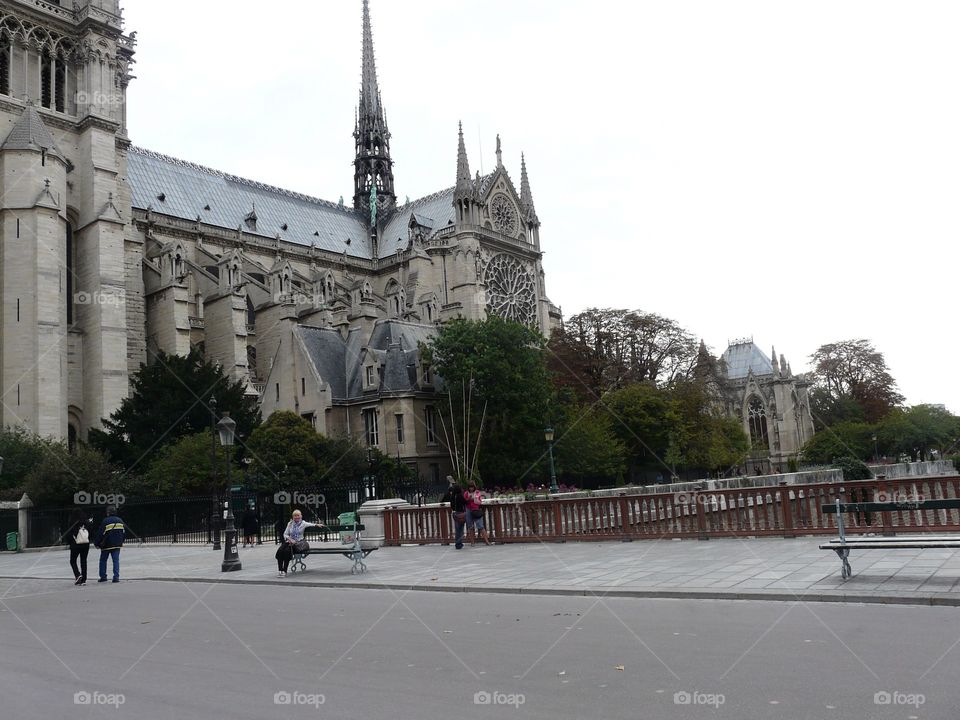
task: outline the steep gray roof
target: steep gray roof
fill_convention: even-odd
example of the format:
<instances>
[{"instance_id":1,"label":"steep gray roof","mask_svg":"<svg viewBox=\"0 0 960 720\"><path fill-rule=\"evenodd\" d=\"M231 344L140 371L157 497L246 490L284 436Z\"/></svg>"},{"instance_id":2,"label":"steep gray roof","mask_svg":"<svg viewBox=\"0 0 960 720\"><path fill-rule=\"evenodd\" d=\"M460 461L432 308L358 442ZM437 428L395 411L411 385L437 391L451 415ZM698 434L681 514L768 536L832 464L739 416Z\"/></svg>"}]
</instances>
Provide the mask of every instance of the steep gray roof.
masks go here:
<instances>
[{"instance_id":1,"label":"steep gray roof","mask_svg":"<svg viewBox=\"0 0 960 720\"><path fill-rule=\"evenodd\" d=\"M51 134L34 106L28 105L14 124L0 150L28 150L39 152L44 149L50 154L63 160L64 156L57 147Z\"/></svg>"},{"instance_id":2,"label":"steep gray roof","mask_svg":"<svg viewBox=\"0 0 960 720\"><path fill-rule=\"evenodd\" d=\"M298 326L297 331L315 368L323 381L330 386L332 399L346 399L346 345L339 332L331 328L322 328L307 326Z\"/></svg>"},{"instance_id":3,"label":"steep gray roof","mask_svg":"<svg viewBox=\"0 0 960 720\"><path fill-rule=\"evenodd\" d=\"M421 220L429 220L429 224L424 222L420 223L432 227L435 232L455 222L455 209L453 203L454 188L451 187L398 207L392 215L383 230L380 255L384 257L406 247L408 242L408 228L411 216L415 214Z\"/></svg>"},{"instance_id":4,"label":"steep gray roof","mask_svg":"<svg viewBox=\"0 0 960 720\"><path fill-rule=\"evenodd\" d=\"M320 249L362 258L371 258L372 249L364 217L352 208L235 176L137 147L131 146L128 158L128 175L134 209L146 210L151 207L155 213L192 221L199 217L203 223L232 230L243 224L244 232L272 239L279 234L282 240L309 247L314 244ZM256 216L256 230L249 229L243 221L253 210Z\"/></svg>"},{"instance_id":5,"label":"steep gray roof","mask_svg":"<svg viewBox=\"0 0 960 720\"><path fill-rule=\"evenodd\" d=\"M338 204L232 175L131 145L128 157L128 174L133 207L193 222L199 218L205 224L232 230L242 225L244 233L273 239L279 234L282 240L309 247L314 244L320 249L366 259L372 258L372 248L367 227L367 214ZM390 216L382 232L380 256L385 257L407 247L409 220L415 212L420 223L439 230L455 222L452 187L397 207ZM256 217L256 229L251 229L244 221L253 213ZM488 183L493 173L481 179Z\"/></svg>"},{"instance_id":6,"label":"steep gray roof","mask_svg":"<svg viewBox=\"0 0 960 720\"><path fill-rule=\"evenodd\" d=\"M377 322L368 341L363 343L360 333L352 331L347 341L347 356L348 398L360 398L363 394L362 367L358 361L363 348L372 350L381 364L381 390L387 392L413 391L416 386L416 370L417 350L420 343L427 344L437 333L436 327L432 325L423 325L392 319ZM440 381L435 378L434 389L441 390Z\"/></svg>"},{"instance_id":7,"label":"steep gray roof","mask_svg":"<svg viewBox=\"0 0 960 720\"><path fill-rule=\"evenodd\" d=\"M726 364L728 379L740 379L746 377L751 370L754 375L769 375L773 373L772 362L752 341L732 344L731 343L721 357Z\"/></svg>"}]
</instances>

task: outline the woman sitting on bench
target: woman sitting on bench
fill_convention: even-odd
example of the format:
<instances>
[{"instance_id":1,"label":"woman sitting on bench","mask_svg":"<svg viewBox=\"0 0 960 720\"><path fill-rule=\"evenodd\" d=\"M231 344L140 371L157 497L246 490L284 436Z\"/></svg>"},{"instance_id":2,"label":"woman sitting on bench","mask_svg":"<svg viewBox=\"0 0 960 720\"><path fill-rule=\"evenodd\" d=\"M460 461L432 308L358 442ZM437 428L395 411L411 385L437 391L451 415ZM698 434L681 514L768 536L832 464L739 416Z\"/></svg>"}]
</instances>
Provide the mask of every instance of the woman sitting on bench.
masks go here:
<instances>
[{"instance_id":1,"label":"woman sitting on bench","mask_svg":"<svg viewBox=\"0 0 960 720\"><path fill-rule=\"evenodd\" d=\"M278 577L286 577L290 562L300 543L305 543L304 536L304 531L311 527L321 527L325 525L321 522L313 523L303 520L301 511L297 509L293 511L291 520L287 525L283 535L283 542L277 552L276 557L278 564Z\"/></svg>"}]
</instances>

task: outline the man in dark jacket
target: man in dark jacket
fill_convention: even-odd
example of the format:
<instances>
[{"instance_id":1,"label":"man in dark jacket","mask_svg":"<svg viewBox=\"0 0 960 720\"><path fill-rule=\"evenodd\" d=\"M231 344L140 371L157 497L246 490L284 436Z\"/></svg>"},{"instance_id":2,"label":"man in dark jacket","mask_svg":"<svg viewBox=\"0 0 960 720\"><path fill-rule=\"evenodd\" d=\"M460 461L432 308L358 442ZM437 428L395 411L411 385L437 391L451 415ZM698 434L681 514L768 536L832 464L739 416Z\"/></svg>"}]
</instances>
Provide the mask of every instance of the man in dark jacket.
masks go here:
<instances>
[{"instance_id":1,"label":"man in dark jacket","mask_svg":"<svg viewBox=\"0 0 960 720\"><path fill-rule=\"evenodd\" d=\"M466 517L466 503L464 498L462 489L454 480L451 476L447 476L449 487L446 494L440 501L450 505L455 526L455 548L459 550L463 548L463 539Z\"/></svg>"},{"instance_id":2,"label":"man in dark jacket","mask_svg":"<svg viewBox=\"0 0 960 720\"><path fill-rule=\"evenodd\" d=\"M101 551L99 563L99 582L107 582L107 560L108 556L112 558L113 574L113 583L119 583L119 568L120 550L123 545L125 537L125 526L123 520L116 515L116 508L109 506L106 511L107 515L100 525L94 543Z\"/></svg>"}]
</instances>

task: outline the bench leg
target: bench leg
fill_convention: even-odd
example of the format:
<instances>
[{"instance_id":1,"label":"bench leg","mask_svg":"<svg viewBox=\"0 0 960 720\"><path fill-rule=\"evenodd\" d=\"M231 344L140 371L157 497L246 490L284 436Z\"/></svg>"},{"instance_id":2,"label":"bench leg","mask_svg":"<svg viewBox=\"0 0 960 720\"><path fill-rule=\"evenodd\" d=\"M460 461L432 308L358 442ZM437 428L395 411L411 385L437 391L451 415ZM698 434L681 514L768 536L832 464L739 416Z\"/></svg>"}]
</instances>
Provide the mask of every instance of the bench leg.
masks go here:
<instances>
[{"instance_id":1,"label":"bench leg","mask_svg":"<svg viewBox=\"0 0 960 720\"><path fill-rule=\"evenodd\" d=\"M367 569L366 565L363 561L363 555L362 551L357 551L352 554L352 558L355 563L351 569L351 574L361 574L365 573Z\"/></svg>"},{"instance_id":2,"label":"bench leg","mask_svg":"<svg viewBox=\"0 0 960 720\"><path fill-rule=\"evenodd\" d=\"M290 572L294 573L298 572L302 572L306 570L306 566L302 555L294 555L293 560L290 566Z\"/></svg>"},{"instance_id":3,"label":"bench leg","mask_svg":"<svg viewBox=\"0 0 960 720\"><path fill-rule=\"evenodd\" d=\"M834 550L840 559L842 564L841 567L841 573L842 579L849 579L852 575L852 570L848 560L849 552L849 548L838 548Z\"/></svg>"}]
</instances>

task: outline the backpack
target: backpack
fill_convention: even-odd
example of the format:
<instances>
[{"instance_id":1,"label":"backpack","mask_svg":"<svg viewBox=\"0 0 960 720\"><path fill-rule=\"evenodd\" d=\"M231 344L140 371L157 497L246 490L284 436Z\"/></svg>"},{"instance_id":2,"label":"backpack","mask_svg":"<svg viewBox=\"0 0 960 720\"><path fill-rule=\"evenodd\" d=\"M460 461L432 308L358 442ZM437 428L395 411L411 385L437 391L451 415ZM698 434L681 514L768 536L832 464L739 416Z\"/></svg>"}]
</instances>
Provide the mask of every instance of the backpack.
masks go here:
<instances>
[{"instance_id":1,"label":"backpack","mask_svg":"<svg viewBox=\"0 0 960 720\"><path fill-rule=\"evenodd\" d=\"M81 525L77 531L75 539L75 544L89 544L89 534L87 529L85 525Z\"/></svg>"}]
</instances>

